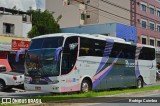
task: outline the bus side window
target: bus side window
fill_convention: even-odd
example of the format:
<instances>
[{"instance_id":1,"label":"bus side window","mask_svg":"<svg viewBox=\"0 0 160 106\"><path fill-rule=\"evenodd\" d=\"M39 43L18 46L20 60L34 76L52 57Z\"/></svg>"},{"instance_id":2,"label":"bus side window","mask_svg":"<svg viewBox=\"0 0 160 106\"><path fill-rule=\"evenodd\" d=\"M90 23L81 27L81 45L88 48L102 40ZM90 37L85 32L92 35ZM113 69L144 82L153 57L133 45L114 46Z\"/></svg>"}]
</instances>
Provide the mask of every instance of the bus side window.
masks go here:
<instances>
[{"instance_id":1,"label":"bus side window","mask_svg":"<svg viewBox=\"0 0 160 106\"><path fill-rule=\"evenodd\" d=\"M152 48L143 47L140 52L139 59L144 60L154 60L155 58L155 50Z\"/></svg>"},{"instance_id":2,"label":"bus side window","mask_svg":"<svg viewBox=\"0 0 160 106\"><path fill-rule=\"evenodd\" d=\"M85 38L81 37L80 42L80 52L79 56L90 56L103 57L103 53L105 48L106 42L107 41L93 39Z\"/></svg>"},{"instance_id":3,"label":"bus side window","mask_svg":"<svg viewBox=\"0 0 160 106\"><path fill-rule=\"evenodd\" d=\"M122 56L120 52L121 52L122 48L121 48L122 46L119 46L120 44L119 43L115 43L113 44L112 52L111 52L110 57L112 57L112 58L120 58L120 56ZM118 56L119 55L119 57ZM120 54L119 54L120 53Z\"/></svg>"},{"instance_id":4,"label":"bus side window","mask_svg":"<svg viewBox=\"0 0 160 106\"><path fill-rule=\"evenodd\" d=\"M119 58L124 58L124 53L125 52L121 51Z\"/></svg>"}]
</instances>

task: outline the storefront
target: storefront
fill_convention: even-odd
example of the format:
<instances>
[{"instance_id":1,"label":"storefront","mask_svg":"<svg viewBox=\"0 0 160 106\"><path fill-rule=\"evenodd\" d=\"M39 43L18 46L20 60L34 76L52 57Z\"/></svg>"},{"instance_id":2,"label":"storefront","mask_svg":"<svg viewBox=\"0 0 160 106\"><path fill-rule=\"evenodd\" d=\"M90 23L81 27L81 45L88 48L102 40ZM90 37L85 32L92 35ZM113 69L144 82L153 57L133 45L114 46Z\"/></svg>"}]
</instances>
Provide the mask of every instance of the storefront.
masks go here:
<instances>
[{"instance_id":1,"label":"storefront","mask_svg":"<svg viewBox=\"0 0 160 106\"><path fill-rule=\"evenodd\" d=\"M19 39L21 38L5 37L1 38L1 35L0 37L0 59L4 59L7 60L11 67L13 71L24 72L24 65L25 53L21 53L18 57L18 59L19 61L14 60L16 59L17 52L20 50L25 49L27 50L29 46L30 40L31 39L25 39L23 38ZM2 63L4 62L2 62L0 63L3 65L6 65ZM6 39L3 39L4 38Z\"/></svg>"}]
</instances>

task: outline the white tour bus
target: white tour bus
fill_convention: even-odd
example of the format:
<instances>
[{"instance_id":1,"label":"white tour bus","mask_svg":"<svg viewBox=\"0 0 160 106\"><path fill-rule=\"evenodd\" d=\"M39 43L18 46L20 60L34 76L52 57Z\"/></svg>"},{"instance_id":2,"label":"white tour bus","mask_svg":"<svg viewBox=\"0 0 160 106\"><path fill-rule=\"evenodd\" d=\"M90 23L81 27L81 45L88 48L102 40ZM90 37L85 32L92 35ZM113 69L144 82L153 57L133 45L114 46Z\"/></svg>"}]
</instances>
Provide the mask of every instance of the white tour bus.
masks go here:
<instances>
[{"instance_id":1,"label":"white tour bus","mask_svg":"<svg viewBox=\"0 0 160 106\"><path fill-rule=\"evenodd\" d=\"M122 39L118 38L101 35L76 34L72 33L60 33L58 34L50 34L36 37L31 40L31 43L26 55L25 66L25 83L24 85L26 90L38 90L52 92L66 92L79 91L86 92L89 90L103 90L111 88L130 87L134 86L140 89L145 84L150 84L155 83L156 79L156 69L155 48L151 46L145 46L141 44L137 44L126 42Z\"/></svg>"}]
</instances>

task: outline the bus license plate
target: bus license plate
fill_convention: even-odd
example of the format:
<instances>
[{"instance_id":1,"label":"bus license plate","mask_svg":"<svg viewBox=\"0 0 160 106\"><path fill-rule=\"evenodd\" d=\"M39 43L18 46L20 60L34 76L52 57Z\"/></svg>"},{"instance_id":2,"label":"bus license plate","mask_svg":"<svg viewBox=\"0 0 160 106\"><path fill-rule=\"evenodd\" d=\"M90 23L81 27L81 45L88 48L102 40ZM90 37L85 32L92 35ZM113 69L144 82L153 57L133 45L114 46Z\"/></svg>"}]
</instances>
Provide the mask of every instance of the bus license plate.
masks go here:
<instances>
[{"instance_id":1,"label":"bus license plate","mask_svg":"<svg viewBox=\"0 0 160 106\"><path fill-rule=\"evenodd\" d=\"M36 90L41 90L41 87L36 86L35 89Z\"/></svg>"}]
</instances>

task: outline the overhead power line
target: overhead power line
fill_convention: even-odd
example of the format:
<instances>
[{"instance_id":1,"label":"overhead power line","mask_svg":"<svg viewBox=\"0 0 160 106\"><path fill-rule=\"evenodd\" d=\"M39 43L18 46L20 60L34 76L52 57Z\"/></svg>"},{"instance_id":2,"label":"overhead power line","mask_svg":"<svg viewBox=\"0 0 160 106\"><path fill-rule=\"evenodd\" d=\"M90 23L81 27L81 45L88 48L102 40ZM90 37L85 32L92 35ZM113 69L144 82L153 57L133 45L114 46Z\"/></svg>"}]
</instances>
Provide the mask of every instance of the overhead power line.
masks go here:
<instances>
[{"instance_id":1,"label":"overhead power line","mask_svg":"<svg viewBox=\"0 0 160 106\"><path fill-rule=\"evenodd\" d=\"M89 11L93 13L101 16L108 19L113 20L113 21L119 21L120 22L119 20L113 19L101 14L97 13L93 11ZM84 2L81 2L77 0L74 0L82 4L84 4L90 6L90 7L94 7L94 6L91 6L91 5L86 4ZM145 26L148 27L148 28L146 28L146 30L149 30L148 28L151 27L148 25ZM159 28L154 28L154 30L159 31ZM135 22L138 23L140 26L142 23L139 22ZM98 10L103 10L95 7L95 9L98 9ZM137 26L137 28L142 28L142 27L139 27ZM74 6L79 7L75 5ZM105 12L105 13L108 13L108 12ZM132 21L128 19L127 20ZM118 16L118 17L120 17ZM72 5L73 5L73 4ZM105 10L104 10L105 11ZM112 14L111 14L112 15ZM124 19L124 18L123 18Z\"/></svg>"},{"instance_id":2,"label":"overhead power line","mask_svg":"<svg viewBox=\"0 0 160 106\"><path fill-rule=\"evenodd\" d=\"M109 14L120 18L123 19L130 21L133 21L129 19L115 14L102 9L96 7L88 4L80 1L78 0L73 0L82 4L84 4L88 6L101 11Z\"/></svg>"},{"instance_id":3,"label":"overhead power line","mask_svg":"<svg viewBox=\"0 0 160 106\"><path fill-rule=\"evenodd\" d=\"M120 8L129 12L131 12L143 17L148 18L146 19L151 19L151 20L156 22L160 22L160 21L158 21L152 18L150 18L146 16L133 11L132 11L129 9L123 7L114 3L107 0L100 0L103 2L114 6ZM134 1L135 3L139 3L133 0L130 1Z\"/></svg>"}]
</instances>

